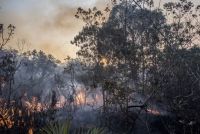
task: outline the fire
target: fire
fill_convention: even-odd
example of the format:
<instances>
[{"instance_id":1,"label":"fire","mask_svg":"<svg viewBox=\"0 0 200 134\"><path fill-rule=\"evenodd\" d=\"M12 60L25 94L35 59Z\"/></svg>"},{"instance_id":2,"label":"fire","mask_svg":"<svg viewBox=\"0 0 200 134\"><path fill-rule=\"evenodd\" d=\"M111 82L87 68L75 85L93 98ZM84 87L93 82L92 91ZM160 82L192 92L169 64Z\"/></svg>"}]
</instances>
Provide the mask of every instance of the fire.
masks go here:
<instances>
[{"instance_id":1,"label":"fire","mask_svg":"<svg viewBox=\"0 0 200 134\"><path fill-rule=\"evenodd\" d=\"M29 124L31 124L34 119L32 116L33 115L37 115L37 113L41 113L46 111L49 109L51 109L50 103L46 103L42 102L36 97L35 96L29 97L28 98L27 93L23 93L20 99L19 107L16 107L18 102L16 101L11 101L11 107L8 108L3 106L6 105L6 101L2 98L0 98L0 115L1 115L4 117L0 117L0 127L5 126L9 128L11 128L16 124L19 126L25 126ZM78 90L77 88L76 94L73 105L77 105L75 106L80 107L88 106L94 108L94 106L98 106L101 105L102 99L100 92L93 91L95 92L87 91L85 88L81 87ZM69 104L68 101L69 100L64 97L66 96L60 95L62 96L57 96L58 98L56 103L55 108L59 110L63 108ZM33 126L30 126L28 129L28 133L31 134L32 134L34 130ZM27 122L25 119L25 117L31 119ZM17 118L20 117L19 119Z\"/></svg>"},{"instance_id":2,"label":"fire","mask_svg":"<svg viewBox=\"0 0 200 134\"><path fill-rule=\"evenodd\" d=\"M37 97L33 96L32 95L31 100L27 95L27 93L24 93L20 99L21 105L21 107L19 108L13 107L7 108L2 105L5 104L6 106L6 102L5 100L0 98L0 107L1 105L0 111L0 115L4 116L3 117L3 119L0 118L0 126L4 126L5 125L9 127L10 128L14 125L15 121L15 120L11 118L15 115L22 117L26 114L29 116L34 113L39 113L48 110L50 107L51 109L50 104L41 102L40 101ZM95 92L87 92L87 90L83 88L79 88L81 89L77 89L76 95L74 100L74 104L77 106L92 106L90 107L96 106L100 106L102 103L102 97L100 93L100 92L93 91ZM63 96L59 96L59 98L56 103L55 108L56 109L61 109L65 107L68 103L68 100ZM16 101L12 101L12 106L15 106ZM32 129L29 129L29 133L32 133ZM22 121L23 122L18 122L18 124L21 123L26 123Z\"/></svg>"},{"instance_id":3,"label":"fire","mask_svg":"<svg viewBox=\"0 0 200 134\"><path fill-rule=\"evenodd\" d=\"M80 105L84 106L82 105L95 106L99 106L103 104L102 102L102 98L103 99L101 94L98 92L93 91L95 92L87 92L84 88L79 90L78 90L77 94L75 98L75 101L77 105Z\"/></svg>"},{"instance_id":4,"label":"fire","mask_svg":"<svg viewBox=\"0 0 200 134\"><path fill-rule=\"evenodd\" d=\"M103 66L107 66L108 64L108 60L106 58L102 58L100 62Z\"/></svg>"},{"instance_id":5,"label":"fire","mask_svg":"<svg viewBox=\"0 0 200 134\"><path fill-rule=\"evenodd\" d=\"M12 120L10 114L9 116L10 111L13 115L13 113L12 109L7 109L1 108L0 111L1 117L0 122L0 126L4 126L5 125L9 128L11 128L13 126L14 122Z\"/></svg>"},{"instance_id":6,"label":"fire","mask_svg":"<svg viewBox=\"0 0 200 134\"><path fill-rule=\"evenodd\" d=\"M28 133L29 134L33 134L33 128L29 128Z\"/></svg>"},{"instance_id":7,"label":"fire","mask_svg":"<svg viewBox=\"0 0 200 134\"><path fill-rule=\"evenodd\" d=\"M152 114L155 115L160 115L160 112L158 110L152 109L147 109L147 112Z\"/></svg>"},{"instance_id":8,"label":"fire","mask_svg":"<svg viewBox=\"0 0 200 134\"><path fill-rule=\"evenodd\" d=\"M86 104L86 94L84 90L80 90L77 94L76 99L75 98L77 105L82 105Z\"/></svg>"}]
</instances>

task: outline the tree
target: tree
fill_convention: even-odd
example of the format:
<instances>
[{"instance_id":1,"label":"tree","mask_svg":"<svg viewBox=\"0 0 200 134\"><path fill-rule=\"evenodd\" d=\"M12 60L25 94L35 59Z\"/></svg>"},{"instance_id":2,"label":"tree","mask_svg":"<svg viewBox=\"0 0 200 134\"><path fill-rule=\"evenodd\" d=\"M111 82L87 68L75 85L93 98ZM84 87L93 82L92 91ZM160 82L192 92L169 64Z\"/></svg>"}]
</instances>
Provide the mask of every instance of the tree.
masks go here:
<instances>
[{"instance_id":1,"label":"tree","mask_svg":"<svg viewBox=\"0 0 200 134\"><path fill-rule=\"evenodd\" d=\"M11 38L14 33L15 28L16 27L10 24L7 28L8 34L8 35L9 36L5 37L5 32L4 25L2 24L0 24L0 33L1 39L0 46L0 50L4 49L3 48L8 42Z\"/></svg>"},{"instance_id":2,"label":"tree","mask_svg":"<svg viewBox=\"0 0 200 134\"><path fill-rule=\"evenodd\" d=\"M128 110L129 104L132 100L130 99L133 92L137 90L141 90L141 88L144 92L147 88L147 75L150 67L152 68L157 66L156 60L158 56L159 50L159 42L160 34L153 28L156 27L160 30L165 24L165 19L161 12L156 10L153 11L145 9L141 9L131 2L126 1L122 1L120 4L116 4L112 9L108 18L106 22L99 24L103 25L97 25L90 20L93 17L88 17L90 13L93 14L91 10L85 11L79 11L80 9L77 10L84 15L83 20L86 24L82 31L75 38L72 43L80 47L80 50L77 54L87 62L86 64L90 63L94 70L92 73L94 76L95 83L102 88L103 100L103 111L109 110L113 110L115 108L120 109L126 116ZM140 78L142 73L142 79ZM87 21L84 19L87 18Z\"/></svg>"},{"instance_id":3,"label":"tree","mask_svg":"<svg viewBox=\"0 0 200 134\"><path fill-rule=\"evenodd\" d=\"M167 27L164 29L163 34L162 43L163 41L163 49L162 53L159 57L159 67L157 73L157 78L158 78L156 83L159 88L160 96L161 100L170 107L170 109L176 116L180 122L178 123L183 125L183 129L191 129L191 131L196 132L198 131L197 127L199 123L199 116L195 114L199 109L197 102L199 97L199 75L200 73L198 68L200 63L199 58L199 44L196 40L199 36L199 29L198 18L199 6L194 7L194 4L186 0L180 0L180 2L174 3L173 2L165 4L164 6L172 21L168 23Z\"/></svg>"},{"instance_id":4,"label":"tree","mask_svg":"<svg viewBox=\"0 0 200 134\"><path fill-rule=\"evenodd\" d=\"M180 2L171 2L164 5L166 12L160 9L152 10L153 3L152 1L138 0L140 1L130 0L123 0L117 3L117 1L113 1L115 4L110 12L108 19L101 25L93 25L96 23L86 23L86 25L76 38L73 43L80 47L78 54L80 56L95 69L92 74L96 76L95 81L101 87L104 100L104 108L118 108L126 114L130 103L133 99L131 97L133 92L141 91L148 96L147 100L141 107L147 104L152 99L156 99L156 101L162 101L163 104L170 106L169 110L178 118L184 119L188 122L193 121L192 114L199 109L193 106L197 105L199 84L199 62L198 58L199 48L197 39L199 36L199 31L198 16L200 7L198 6L194 7L193 3L184 0L180 0ZM82 19L86 22L91 22L88 16L90 10L86 14L82 14L86 19ZM198 116L195 116L195 122L198 122ZM185 114L189 115L186 117L182 116ZM166 16L162 15L167 12Z\"/></svg>"},{"instance_id":5,"label":"tree","mask_svg":"<svg viewBox=\"0 0 200 134\"><path fill-rule=\"evenodd\" d=\"M56 71L57 63L58 63L56 59L51 55L46 55L44 52L40 51L32 50L34 51L29 51L17 56L20 62L20 67L18 67L18 69L15 75L15 85L14 85L16 90L15 91L16 96L19 95L19 94L21 90L25 90L30 94L38 97L39 99L41 96L43 92L44 94L44 90L49 90L50 86L49 88L50 84L52 87L53 89L53 82L54 76L57 72Z\"/></svg>"},{"instance_id":6,"label":"tree","mask_svg":"<svg viewBox=\"0 0 200 134\"><path fill-rule=\"evenodd\" d=\"M7 102L8 107L10 104L12 85L14 81L14 76L16 69L15 52L3 50L3 47L5 47L11 38L14 33L15 28L16 27L10 24L7 28L8 34L6 38L5 36L5 32L4 25L2 24L0 24L0 34L1 38L0 47L0 55L1 53L0 60L1 58L0 64L1 68L0 70L1 74L0 75L1 79L0 88L1 95L2 93L2 85L4 84L8 84L9 86L8 85Z\"/></svg>"}]
</instances>

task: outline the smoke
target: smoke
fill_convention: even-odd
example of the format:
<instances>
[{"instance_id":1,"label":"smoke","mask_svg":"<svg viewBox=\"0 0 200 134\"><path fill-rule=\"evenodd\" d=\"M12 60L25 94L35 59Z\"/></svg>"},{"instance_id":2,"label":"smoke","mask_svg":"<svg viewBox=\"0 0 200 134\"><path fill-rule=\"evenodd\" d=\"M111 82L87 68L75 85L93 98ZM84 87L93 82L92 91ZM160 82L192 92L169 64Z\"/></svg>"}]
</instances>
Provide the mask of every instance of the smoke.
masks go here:
<instances>
[{"instance_id":1,"label":"smoke","mask_svg":"<svg viewBox=\"0 0 200 134\"><path fill-rule=\"evenodd\" d=\"M31 43L30 49L35 49L39 50L41 49L47 53L51 54L57 58L62 61L66 58L67 55L74 57L76 56L76 51L79 49L74 46L70 45L70 42L77 33L82 29L83 23L79 20L74 17L76 10L80 6L84 8L91 8L94 6L100 7L100 8L105 6L105 1L107 4L107 0L87 0L83 2L83 0L76 0L72 1L66 0L60 0L56 1L52 0L44 0L40 1L32 0L21 1L15 0L1 0L0 3L1 7L0 12L0 23L7 25L11 23L16 26L16 30L12 40L9 43L9 47L18 49L16 44L17 40L25 39Z\"/></svg>"}]
</instances>

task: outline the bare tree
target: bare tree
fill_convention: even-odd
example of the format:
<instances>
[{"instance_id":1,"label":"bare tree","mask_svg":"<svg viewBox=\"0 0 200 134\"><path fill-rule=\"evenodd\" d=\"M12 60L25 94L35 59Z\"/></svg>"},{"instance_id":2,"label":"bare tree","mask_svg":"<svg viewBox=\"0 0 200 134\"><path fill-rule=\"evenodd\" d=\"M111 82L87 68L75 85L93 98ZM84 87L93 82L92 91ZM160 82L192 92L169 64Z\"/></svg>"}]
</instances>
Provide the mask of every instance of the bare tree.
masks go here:
<instances>
[{"instance_id":1,"label":"bare tree","mask_svg":"<svg viewBox=\"0 0 200 134\"><path fill-rule=\"evenodd\" d=\"M0 50L4 49L3 48L8 42L11 38L14 33L15 28L16 27L10 24L7 28L8 33L6 37L5 32L7 31L4 29L4 25L2 24L0 24L0 33L1 39L0 46Z\"/></svg>"}]
</instances>

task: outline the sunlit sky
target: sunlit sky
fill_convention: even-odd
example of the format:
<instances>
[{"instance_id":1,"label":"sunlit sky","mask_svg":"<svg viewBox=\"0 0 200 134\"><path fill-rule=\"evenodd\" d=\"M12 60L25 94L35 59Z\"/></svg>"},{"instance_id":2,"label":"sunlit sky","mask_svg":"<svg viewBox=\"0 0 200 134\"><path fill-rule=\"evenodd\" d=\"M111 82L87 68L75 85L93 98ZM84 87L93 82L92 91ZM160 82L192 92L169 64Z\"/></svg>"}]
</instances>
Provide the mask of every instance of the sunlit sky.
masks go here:
<instances>
[{"instance_id":1,"label":"sunlit sky","mask_svg":"<svg viewBox=\"0 0 200 134\"><path fill-rule=\"evenodd\" d=\"M23 51L35 49L44 51L49 54L51 54L55 57L62 61L66 58L67 54L72 57L75 57L77 49L76 47L70 44L70 42L73 38L81 29L83 25L81 21L76 19L74 16L78 7L88 8L96 6L102 8L111 1L109 0L0 0L0 22L6 25L11 24L16 25L16 30L12 40L8 43L9 47L15 48L19 48L17 44L21 43L16 43L22 40L26 40L26 44L28 44L23 47ZM200 0L190 0L196 4L200 4ZM162 3L174 0L161 0ZM155 2L161 1L159 0L155 0Z\"/></svg>"}]
</instances>

